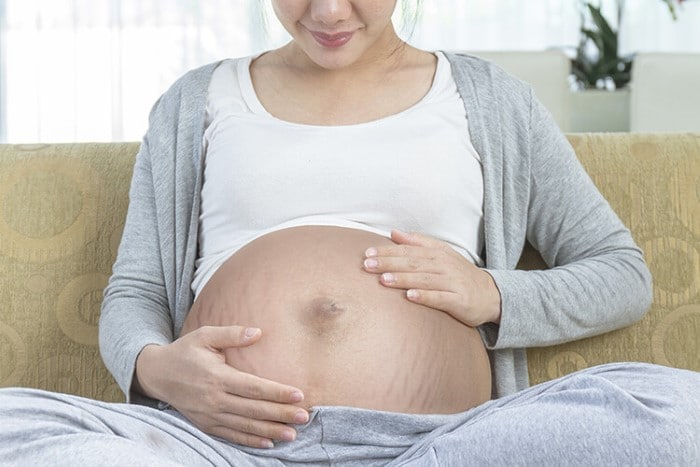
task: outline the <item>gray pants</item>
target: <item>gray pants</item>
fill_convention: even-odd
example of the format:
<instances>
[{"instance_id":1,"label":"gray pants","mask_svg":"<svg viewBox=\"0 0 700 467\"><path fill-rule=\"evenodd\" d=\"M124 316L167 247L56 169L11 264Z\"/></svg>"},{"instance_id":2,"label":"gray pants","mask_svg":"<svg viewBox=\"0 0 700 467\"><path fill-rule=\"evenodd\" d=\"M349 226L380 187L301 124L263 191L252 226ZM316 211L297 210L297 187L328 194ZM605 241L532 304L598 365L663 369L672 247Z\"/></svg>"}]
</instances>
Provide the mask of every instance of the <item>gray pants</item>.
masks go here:
<instances>
[{"instance_id":1,"label":"gray pants","mask_svg":"<svg viewBox=\"0 0 700 467\"><path fill-rule=\"evenodd\" d=\"M409 415L343 407L320 407L314 410L308 423L299 427L297 441L277 443L273 449L263 450L238 446L204 434L175 411L154 409L135 405L105 403L77 397L28 389L0 389L0 464L5 465L117 465L121 466L204 465L264 466L273 465L390 465L413 466L511 465L700 465L700 373L645 364L627 363L598 366L530 388L513 395L488 402L467 412L450 415Z\"/></svg>"}]
</instances>

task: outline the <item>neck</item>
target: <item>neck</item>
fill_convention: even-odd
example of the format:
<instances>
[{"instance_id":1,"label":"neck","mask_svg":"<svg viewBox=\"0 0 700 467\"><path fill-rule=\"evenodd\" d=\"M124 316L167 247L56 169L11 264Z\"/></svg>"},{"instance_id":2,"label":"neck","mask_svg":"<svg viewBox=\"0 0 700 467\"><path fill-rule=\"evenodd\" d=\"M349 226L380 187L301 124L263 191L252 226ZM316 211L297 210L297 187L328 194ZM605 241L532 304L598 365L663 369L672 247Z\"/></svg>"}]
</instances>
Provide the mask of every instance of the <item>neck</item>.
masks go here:
<instances>
[{"instance_id":1,"label":"neck","mask_svg":"<svg viewBox=\"0 0 700 467\"><path fill-rule=\"evenodd\" d=\"M326 68L314 62L296 42L292 41L279 50L281 58L286 66L296 70L296 72L309 78L333 81L349 79L360 81L364 78L373 79L380 75L400 67L407 57L412 48L398 37L393 28L389 27L386 31L367 52L349 65L336 68Z\"/></svg>"}]
</instances>

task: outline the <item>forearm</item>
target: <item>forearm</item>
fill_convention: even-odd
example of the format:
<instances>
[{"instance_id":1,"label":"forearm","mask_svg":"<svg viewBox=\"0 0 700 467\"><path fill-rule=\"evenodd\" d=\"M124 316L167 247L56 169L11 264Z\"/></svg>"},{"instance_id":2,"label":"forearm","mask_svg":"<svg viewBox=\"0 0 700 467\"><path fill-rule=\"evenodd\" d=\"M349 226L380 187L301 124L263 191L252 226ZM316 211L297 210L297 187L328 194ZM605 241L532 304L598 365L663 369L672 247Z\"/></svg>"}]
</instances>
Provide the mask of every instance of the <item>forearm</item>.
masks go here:
<instances>
[{"instance_id":1,"label":"forearm","mask_svg":"<svg viewBox=\"0 0 700 467\"><path fill-rule=\"evenodd\" d=\"M584 338L628 325L641 318L648 308L651 298L651 277L640 250L627 229L603 197L578 160L574 151L549 114L531 93L531 110L528 138L523 144L527 146L527 180L518 179L522 191L508 200L518 209L511 208L506 224L520 247L526 240L539 252L547 266L547 270L531 271L515 270L518 258L514 251L495 268L489 258L497 258L501 251L490 251L504 246L487 242L487 266L501 294L502 310L500 325L486 324L480 328L488 346L495 349L541 346ZM515 183L509 179L509 187ZM520 163L521 159L509 163ZM488 218L485 222L488 232Z\"/></svg>"},{"instance_id":2,"label":"forearm","mask_svg":"<svg viewBox=\"0 0 700 467\"><path fill-rule=\"evenodd\" d=\"M136 157L129 195L130 201L122 237L110 279L105 291L99 322L99 341L102 358L129 401L131 397L132 380L135 374L136 360L145 346L151 344L166 344L173 340L173 328L160 253L159 228L156 212L155 194L149 137L146 136Z\"/></svg>"},{"instance_id":3,"label":"forearm","mask_svg":"<svg viewBox=\"0 0 700 467\"><path fill-rule=\"evenodd\" d=\"M172 335L166 320L156 315L148 316L143 313L129 312L122 311L128 307L120 308L129 301L107 299L100 318L99 333L100 352L105 364L126 396L127 402L131 402L134 397L138 399L139 394L144 395L142 391L133 392L137 360L145 347L152 344L166 344L172 341Z\"/></svg>"},{"instance_id":4,"label":"forearm","mask_svg":"<svg viewBox=\"0 0 700 467\"><path fill-rule=\"evenodd\" d=\"M651 277L641 256L623 252L578 262L570 265L543 271L490 271L501 292L503 310L500 325L487 327L488 345L493 348L520 348L551 345L604 333L634 323L644 315L651 301Z\"/></svg>"}]
</instances>

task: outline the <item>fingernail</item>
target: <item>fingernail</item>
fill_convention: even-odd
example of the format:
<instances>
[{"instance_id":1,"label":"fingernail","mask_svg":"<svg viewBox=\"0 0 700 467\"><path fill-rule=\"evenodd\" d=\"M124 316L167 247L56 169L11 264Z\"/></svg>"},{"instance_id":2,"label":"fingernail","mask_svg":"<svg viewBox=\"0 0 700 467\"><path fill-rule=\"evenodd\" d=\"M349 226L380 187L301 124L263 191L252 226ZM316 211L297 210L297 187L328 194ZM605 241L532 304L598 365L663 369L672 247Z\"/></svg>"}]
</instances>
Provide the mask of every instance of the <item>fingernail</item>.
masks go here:
<instances>
[{"instance_id":1,"label":"fingernail","mask_svg":"<svg viewBox=\"0 0 700 467\"><path fill-rule=\"evenodd\" d=\"M282 440L287 441L294 441L296 438L296 432L291 429L287 429L289 430L284 430L281 434L281 436Z\"/></svg>"},{"instance_id":2,"label":"fingernail","mask_svg":"<svg viewBox=\"0 0 700 467\"><path fill-rule=\"evenodd\" d=\"M255 336L260 330L261 329L257 328L250 327L245 329L245 333L244 334L246 338L251 338Z\"/></svg>"},{"instance_id":3,"label":"fingernail","mask_svg":"<svg viewBox=\"0 0 700 467\"><path fill-rule=\"evenodd\" d=\"M299 410L295 415L294 418L294 422L297 424L302 424L307 423L309 419L309 413L303 410Z\"/></svg>"},{"instance_id":4,"label":"fingernail","mask_svg":"<svg viewBox=\"0 0 700 467\"><path fill-rule=\"evenodd\" d=\"M407 290L406 294L407 298L411 299L415 299L418 298L419 293L415 290L411 289L409 290Z\"/></svg>"},{"instance_id":5,"label":"fingernail","mask_svg":"<svg viewBox=\"0 0 700 467\"><path fill-rule=\"evenodd\" d=\"M387 284L393 284L395 281L395 277L393 274L389 273L385 273L381 275L382 282L386 283Z\"/></svg>"},{"instance_id":6,"label":"fingernail","mask_svg":"<svg viewBox=\"0 0 700 467\"><path fill-rule=\"evenodd\" d=\"M367 258L377 256L378 253L376 248L372 247L371 247L366 250L365 255Z\"/></svg>"},{"instance_id":7,"label":"fingernail","mask_svg":"<svg viewBox=\"0 0 700 467\"><path fill-rule=\"evenodd\" d=\"M302 392L298 391L295 391L291 393L290 398L291 402L301 402L304 398L304 396Z\"/></svg>"},{"instance_id":8,"label":"fingernail","mask_svg":"<svg viewBox=\"0 0 700 467\"><path fill-rule=\"evenodd\" d=\"M377 260L372 258L369 258L365 260L364 263L365 268L369 269L373 269L377 267L378 266L378 262Z\"/></svg>"},{"instance_id":9,"label":"fingernail","mask_svg":"<svg viewBox=\"0 0 700 467\"><path fill-rule=\"evenodd\" d=\"M262 440L260 444L262 445L260 447L264 449L270 449L274 448L274 443L270 440Z\"/></svg>"}]
</instances>

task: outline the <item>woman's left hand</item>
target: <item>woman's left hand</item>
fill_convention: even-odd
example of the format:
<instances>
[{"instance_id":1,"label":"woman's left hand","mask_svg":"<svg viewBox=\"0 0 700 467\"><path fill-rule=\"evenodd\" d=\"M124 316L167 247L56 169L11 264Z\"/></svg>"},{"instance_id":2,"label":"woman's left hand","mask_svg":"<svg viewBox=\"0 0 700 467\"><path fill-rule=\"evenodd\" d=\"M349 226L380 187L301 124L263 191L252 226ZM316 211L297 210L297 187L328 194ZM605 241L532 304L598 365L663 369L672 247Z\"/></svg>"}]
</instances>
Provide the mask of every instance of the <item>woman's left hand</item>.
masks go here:
<instances>
[{"instance_id":1,"label":"woman's left hand","mask_svg":"<svg viewBox=\"0 0 700 467\"><path fill-rule=\"evenodd\" d=\"M406 298L412 302L433 308L445 312L466 325L476 327L487 322L500 322L501 302L500 294L490 274L474 265L444 242L422 234L404 232L393 230L390 237L397 245L392 245L368 248L365 253L364 268L367 272L378 274L380 283L387 287L406 290Z\"/></svg>"}]
</instances>

